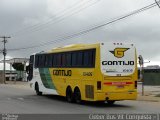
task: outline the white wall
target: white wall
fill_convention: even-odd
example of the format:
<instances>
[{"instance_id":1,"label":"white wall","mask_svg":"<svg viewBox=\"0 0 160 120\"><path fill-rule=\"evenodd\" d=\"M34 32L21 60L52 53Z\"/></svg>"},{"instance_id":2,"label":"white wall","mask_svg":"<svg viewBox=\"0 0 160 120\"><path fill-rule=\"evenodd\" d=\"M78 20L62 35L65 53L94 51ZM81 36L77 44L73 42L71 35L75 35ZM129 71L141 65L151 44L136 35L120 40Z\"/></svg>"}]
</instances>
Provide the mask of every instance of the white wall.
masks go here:
<instances>
[{"instance_id":1,"label":"white wall","mask_svg":"<svg viewBox=\"0 0 160 120\"><path fill-rule=\"evenodd\" d=\"M7 64L6 62L6 70L10 70L10 64ZM3 63L0 63L0 70L3 70ZM12 70L14 70L13 67Z\"/></svg>"}]
</instances>

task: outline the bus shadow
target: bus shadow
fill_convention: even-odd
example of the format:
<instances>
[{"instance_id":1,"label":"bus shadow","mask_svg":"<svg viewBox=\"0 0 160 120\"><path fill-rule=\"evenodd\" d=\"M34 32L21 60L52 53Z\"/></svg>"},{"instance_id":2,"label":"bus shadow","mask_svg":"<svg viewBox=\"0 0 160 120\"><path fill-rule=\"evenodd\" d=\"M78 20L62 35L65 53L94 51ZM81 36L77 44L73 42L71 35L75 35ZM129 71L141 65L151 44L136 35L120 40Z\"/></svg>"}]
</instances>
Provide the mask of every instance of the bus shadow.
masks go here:
<instances>
[{"instance_id":1,"label":"bus shadow","mask_svg":"<svg viewBox=\"0 0 160 120\"><path fill-rule=\"evenodd\" d=\"M58 101L63 102L67 102L65 98L65 97L57 95L42 95L47 98L55 101L55 100Z\"/></svg>"},{"instance_id":2,"label":"bus shadow","mask_svg":"<svg viewBox=\"0 0 160 120\"><path fill-rule=\"evenodd\" d=\"M83 105L91 107L104 108L124 108L122 109L127 108L131 108L134 106L125 105L119 104L121 103L116 103L116 102L112 105L110 105L104 102L89 102L85 101L82 105Z\"/></svg>"},{"instance_id":3,"label":"bus shadow","mask_svg":"<svg viewBox=\"0 0 160 120\"><path fill-rule=\"evenodd\" d=\"M48 99L61 102L68 104L72 104L75 105L73 104L83 106L93 107L106 108L111 108L109 107L114 108L122 108L120 107L125 108L133 108L133 106L127 105L123 105L118 102L117 104L117 100L113 105L110 105L105 102L95 102L87 101L83 101L79 104L75 103L68 103L65 98L66 97L55 95L44 95L44 97L46 97Z\"/></svg>"}]
</instances>

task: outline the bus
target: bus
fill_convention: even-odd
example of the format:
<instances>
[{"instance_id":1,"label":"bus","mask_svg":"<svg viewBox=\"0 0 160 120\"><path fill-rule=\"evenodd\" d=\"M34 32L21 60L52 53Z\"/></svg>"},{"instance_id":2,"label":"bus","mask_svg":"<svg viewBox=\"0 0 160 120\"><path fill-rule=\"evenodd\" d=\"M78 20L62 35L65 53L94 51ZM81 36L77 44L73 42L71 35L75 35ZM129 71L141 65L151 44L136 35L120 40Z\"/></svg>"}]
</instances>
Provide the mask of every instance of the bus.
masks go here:
<instances>
[{"instance_id":1,"label":"bus","mask_svg":"<svg viewBox=\"0 0 160 120\"><path fill-rule=\"evenodd\" d=\"M109 43L105 43L87 44L78 44L70 45L62 47L55 48L47 52L41 52L30 56L29 69L29 74L28 78L30 82L30 86L35 90L37 95L42 95L42 93L52 94L57 95L64 96L68 102L74 102L79 103L83 100L84 101L103 101L109 103L107 104L112 104L116 101L125 100L135 100L137 97L137 82L138 76L137 61L137 57L136 50L133 44L119 43Z\"/></svg>"}]
</instances>

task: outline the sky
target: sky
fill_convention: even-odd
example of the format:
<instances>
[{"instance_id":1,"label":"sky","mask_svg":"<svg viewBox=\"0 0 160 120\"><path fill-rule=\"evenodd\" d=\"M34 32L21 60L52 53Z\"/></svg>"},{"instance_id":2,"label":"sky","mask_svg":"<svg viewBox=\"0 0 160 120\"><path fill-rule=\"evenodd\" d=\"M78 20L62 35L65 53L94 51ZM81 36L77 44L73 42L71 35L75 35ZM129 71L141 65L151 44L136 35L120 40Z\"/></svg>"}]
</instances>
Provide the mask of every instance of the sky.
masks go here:
<instances>
[{"instance_id":1,"label":"sky","mask_svg":"<svg viewBox=\"0 0 160 120\"><path fill-rule=\"evenodd\" d=\"M110 21L114 19L151 4L155 2L155 0L0 0L0 36L10 36L6 45L7 51L7 59L12 58L20 58L24 57L28 59L31 54L42 51L47 51L55 47L57 47L71 44L84 43L114 42L133 43L137 49L137 54L142 55L146 62L145 65L160 65L160 40L159 42L160 36L159 32L160 30L160 8L156 6L148 10L119 21L105 26L89 32L85 34L68 39L67 36L69 36L79 32ZM0 42L0 50L4 49L3 48L3 44L4 43ZM0 53L0 59L4 59L2 53ZM29 47L34 47L29 49L20 49L23 48L27 48ZM0 64L0 68L2 68L2 64ZM4 40L1 37L0 41Z\"/></svg>"}]
</instances>

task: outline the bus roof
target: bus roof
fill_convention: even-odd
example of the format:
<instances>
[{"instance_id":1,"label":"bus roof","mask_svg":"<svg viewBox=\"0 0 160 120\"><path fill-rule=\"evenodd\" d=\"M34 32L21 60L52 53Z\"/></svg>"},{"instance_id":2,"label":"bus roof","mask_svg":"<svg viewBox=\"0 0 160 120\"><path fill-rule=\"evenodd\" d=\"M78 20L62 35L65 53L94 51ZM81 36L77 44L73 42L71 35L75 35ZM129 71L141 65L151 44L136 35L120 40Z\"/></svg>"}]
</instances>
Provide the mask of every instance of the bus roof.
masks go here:
<instances>
[{"instance_id":1,"label":"bus roof","mask_svg":"<svg viewBox=\"0 0 160 120\"><path fill-rule=\"evenodd\" d=\"M48 52L55 52L68 51L73 50L86 49L94 48L98 47L100 43L95 43L97 44L73 44L60 47L54 48L50 51Z\"/></svg>"},{"instance_id":2,"label":"bus roof","mask_svg":"<svg viewBox=\"0 0 160 120\"><path fill-rule=\"evenodd\" d=\"M103 42L99 43L87 44L74 44L58 47L54 48L48 51L42 51L34 54L32 55L39 54L46 54L51 53L55 52L53 53L60 52L71 51L74 50L72 51L77 50L88 49L92 48L96 48L100 46L100 44L104 44L105 43L115 45L124 44L128 44L130 43L121 43L107 42L105 42L101 43ZM130 44L131 45L133 46L133 44Z\"/></svg>"}]
</instances>

